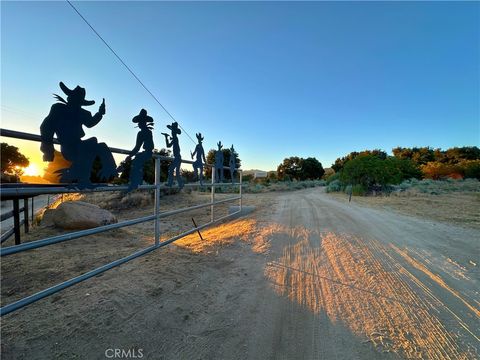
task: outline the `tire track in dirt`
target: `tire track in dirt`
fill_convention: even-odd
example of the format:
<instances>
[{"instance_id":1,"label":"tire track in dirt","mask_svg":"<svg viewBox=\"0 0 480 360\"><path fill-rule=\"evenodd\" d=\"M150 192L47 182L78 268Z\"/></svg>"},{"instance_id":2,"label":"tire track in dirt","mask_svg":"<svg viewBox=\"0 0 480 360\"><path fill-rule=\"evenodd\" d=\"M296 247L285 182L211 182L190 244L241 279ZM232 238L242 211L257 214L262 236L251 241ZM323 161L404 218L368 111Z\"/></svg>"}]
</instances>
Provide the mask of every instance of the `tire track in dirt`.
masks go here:
<instances>
[{"instance_id":1,"label":"tire track in dirt","mask_svg":"<svg viewBox=\"0 0 480 360\"><path fill-rule=\"evenodd\" d=\"M427 285L411 278L407 269L412 261L403 261L396 256L398 249L372 237L360 237L356 233L363 228L362 219L341 209L333 209L329 206L327 215L320 213L324 208L320 198L304 197L290 201L290 206L308 213L295 223L290 220L287 231L289 237L280 257L268 263L265 273L276 285L274 291L313 312L318 319L324 313L332 323L341 323L357 335L362 337L378 351L385 355L389 353L412 359L426 358L433 359L466 359L475 358L478 352L474 344L463 343L458 334L445 326L445 319L439 317L439 307L449 309L446 305L431 293ZM333 224L332 214L338 215L344 231L351 226L351 232L324 231L325 224ZM325 345L314 339L320 327L313 325L311 346L313 354L319 354L318 348ZM341 338L332 333L328 338ZM341 343L335 349L343 349Z\"/></svg>"},{"instance_id":2,"label":"tire track in dirt","mask_svg":"<svg viewBox=\"0 0 480 360\"><path fill-rule=\"evenodd\" d=\"M399 270L402 273L414 283L430 297L431 301L435 304L434 308L439 312L443 310L451 315L456 321L464 330L468 334L474 339L477 343L480 342L479 338L470 328L460 316L452 310L447 304L434 294L431 288L430 288L409 270L403 268ZM421 270L425 268L414 261L415 266L413 267ZM400 250L400 255L402 252L404 256L406 254ZM471 309L472 306L469 304L468 308ZM478 354L478 349L474 351ZM409 260L408 262L410 265L411 263ZM427 270L427 277L429 271ZM398 249L394 247L396 250Z\"/></svg>"},{"instance_id":3,"label":"tire track in dirt","mask_svg":"<svg viewBox=\"0 0 480 360\"><path fill-rule=\"evenodd\" d=\"M440 286L449 292L459 300L471 311L475 314L477 318L480 318L480 310L475 308L462 297L461 294L447 285L439 275L433 273L424 265L410 256L406 250L402 250L393 245L391 245L393 249L407 261L411 265L422 272L427 276L434 281ZM478 337L475 338L480 341Z\"/></svg>"},{"instance_id":4,"label":"tire track in dirt","mask_svg":"<svg viewBox=\"0 0 480 360\"><path fill-rule=\"evenodd\" d=\"M375 276L371 274L378 274L382 272L382 268L376 258L372 257L370 252L364 250L365 248L360 247L360 242L356 241L356 245L359 251L360 256L357 257L362 260L367 259L365 262L361 263L363 270L369 277L369 286L372 281L375 281ZM329 271L329 276L332 278L340 278L340 281L347 284L351 279L345 277L349 270L344 267L342 262L336 261L339 257L339 255L335 248L332 247L331 256L328 256L330 267L336 268L334 272ZM375 304L375 308L377 308L387 323L389 328L394 328L391 317L384 309L378 299L374 299ZM362 322L367 324L371 315L367 308L365 309L366 305L362 303L360 305L362 309L360 312L363 316ZM380 335L380 332L376 331L371 331L370 334L377 334L384 338L387 334L384 333ZM388 286L388 292L391 293L396 287ZM347 301L351 304L354 300L351 295ZM312 202L312 207L318 215L318 210ZM337 314L345 312L345 310L337 310ZM378 339L372 339L376 345ZM386 345L387 349L383 351L390 351ZM382 341L382 346L385 347L385 345ZM390 284L390 282L385 282L385 284Z\"/></svg>"},{"instance_id":5,"label":"tire track in dirt","mask_svg":"<svg viewBox=\"0 0 480 360\"><path fill-rule=\"evenodd\" d=\"M339 236L330 233L323 235L323 255L311 247L308 238L286 249L282 258L278 263L270 262L267 276L276 276L276 283L286 283L283 289L290 288L288 293L283 292L290 300L308 308L316 314L326 312L331 322L342 322L356 334L366 337L378 351L385 353L394 352L405 358L456 359L468 359L472 355L460 350L457 344L457 339L453 334L449 334L435 316L433 307L427 303L404 281L389 274L368 248L361 246L358 239ZM357 279L353 286L348 281L353 278Z\"/></svg>"},{"instance_id":6,"label":"tire track in dirt","mask_svg":"<svg viewBox=\"0 0 480 360\"><path fill-rule=\"evenodd\" d=\"M428 341L422 341L423 347L427 349L427 352L430 358L445 358L450 359L452 354L457 358L461 358L456 348L456 342L437 319L427 315L430 310L435 309L436 305L432 303L424 296L416 296L417 292L398 275L404 272L404 268L399 264L388 254L387 250L376 241L372 241L372 247L376 253L375 258L382 263L385 268L390 269L391 279L391 288L398 297L407 297L414 306L418 306L418 310L410 313L405 312L405 315L414 319L413 325L417 327L421 324L426 322L429 328L425 329L422 325L421 331L415 330L417 339L423 339L426 333L435 340L435 346L431 347Z\"/></svg>"}]
</instances>

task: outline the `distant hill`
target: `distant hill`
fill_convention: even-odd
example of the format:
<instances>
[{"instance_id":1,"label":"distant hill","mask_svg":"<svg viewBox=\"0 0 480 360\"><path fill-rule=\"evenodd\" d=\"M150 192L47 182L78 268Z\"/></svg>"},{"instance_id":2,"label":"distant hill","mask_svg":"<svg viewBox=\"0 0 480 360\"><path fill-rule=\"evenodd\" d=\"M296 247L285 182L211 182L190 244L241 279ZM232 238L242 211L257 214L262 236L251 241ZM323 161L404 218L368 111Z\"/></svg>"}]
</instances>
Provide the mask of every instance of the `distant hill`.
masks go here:
<instances>
[{"instance_id":1,"label":"distant hill","mask_svg":"<svg viewBox=\"0 0 480 360\"><path fill-rule=\"evenodd\" d=\"M255 169L251 169L249 170L245 170L243 171L243 175L254 175L255 173L262 172L268 173L271 172L271 171Z\"/></svg>"}]
</instances>

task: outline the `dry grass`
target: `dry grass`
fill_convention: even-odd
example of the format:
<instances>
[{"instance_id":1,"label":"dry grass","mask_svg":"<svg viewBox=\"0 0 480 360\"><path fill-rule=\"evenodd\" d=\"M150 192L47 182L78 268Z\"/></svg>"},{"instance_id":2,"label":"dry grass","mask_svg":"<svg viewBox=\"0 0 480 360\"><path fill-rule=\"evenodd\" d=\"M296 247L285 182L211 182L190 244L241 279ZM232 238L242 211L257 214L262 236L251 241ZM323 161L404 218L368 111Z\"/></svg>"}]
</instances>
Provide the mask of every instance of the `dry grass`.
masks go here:
<instances>
[{"instance_id":1,"label":"dry grass","mask_svg":"<svg viewBox=\"0 0 480 360\"><path fill-rule=\"evenodd\" d=\"M1 264L1 301L3 305L92 269L99 266L130 254L154 243L154 222L151 221L82 238L3 258ZM259 237L254 245L251 241L251 234L255 232L256 222L247 220L239 220L203 230L204 242L199 241L197 232L175 243L188 253L211 251L211 248L231 244L240 229L241 239L255 247L255 251L265 251L263 237ZM79 200L95 204L108 209L121 221L145 216L153 214L153 200L149 192L134 192L127 195L115 192L107 193L70 194L63 197L64 201L71 200ZM160 224L162 241L193 228L192 217L199 226L210 221L210 206L161 219ZM161 200L161 212L210 202L210 194L193 192L188 194L182 192L174 195L163 196ZM38 240L70 232L53 227L34 226L28 234L22 234L22 243ZM215 218L227 215L229 206L238 204L234 202L215 206ZM217 194L216 199L231 198L233 194ZM62 201L60 197L52 206L56 208ZM35 269L30 265L34 263Z\"/></svg>"}]
</instances>

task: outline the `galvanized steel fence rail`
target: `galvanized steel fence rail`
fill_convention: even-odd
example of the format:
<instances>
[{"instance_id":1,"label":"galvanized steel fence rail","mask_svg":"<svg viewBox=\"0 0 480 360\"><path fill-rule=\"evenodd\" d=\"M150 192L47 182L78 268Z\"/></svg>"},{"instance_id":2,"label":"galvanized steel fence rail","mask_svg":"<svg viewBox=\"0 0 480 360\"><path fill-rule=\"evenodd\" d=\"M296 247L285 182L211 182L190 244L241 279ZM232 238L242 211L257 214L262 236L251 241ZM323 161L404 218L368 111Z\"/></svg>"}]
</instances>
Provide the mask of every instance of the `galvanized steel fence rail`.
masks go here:
<instances>
[{"instance_id":1,"label":"galvanized steel fence rail","mask_svg":"<svg viewBox=\"0 0 480 360\"><path fill-rule=\"evenodd\" d=\"M161 190L169 187L161 184L160 178L161 161L172 161L173 158L154 154L155 164L155 183L151 185L142 185L138 188L142 190L154 189L155 193L154 199L154 211L152 215L123 221L117 223L69 233L17 245L0 248L0 257L6 256L87 236L123 227L130 226L154 220L154 244L120 259L114 261L46 289L4 306L0 308L0 316L5 315L73 285L155 250L167 245L185 236L222 221L238 214L242 211L242 171L238 168L239 178L239 183L215 183L215 167L209 163L203 165L212 168L212 180L210 184L203 185L197 184L185 184L186 187L198 187L202 186L211 188L211 202L173 210L160 212L160 198ZM211 210L211 217L209 222L191 229L168 239L160 243L160 219L209 206ZM97 187L93 189L77 189L71 186L58 186L0 187L0 198L6 197L10 198L30 196L45 194L72 193L81 193L107 191L127 191L128 186L115 185ZM214 207L216 205L239 200L239 210L215 219ZM33 141L42 141L39 135L4 129L0 129L0 136ZM220 200L215 200L215 188L219 186L234 186L239 188L239 195ZM112 153L128 155L131 151L115 148L110 148ZM192 164L192 161L182 160L182 163Z\"/></svg>"}]
</instances>

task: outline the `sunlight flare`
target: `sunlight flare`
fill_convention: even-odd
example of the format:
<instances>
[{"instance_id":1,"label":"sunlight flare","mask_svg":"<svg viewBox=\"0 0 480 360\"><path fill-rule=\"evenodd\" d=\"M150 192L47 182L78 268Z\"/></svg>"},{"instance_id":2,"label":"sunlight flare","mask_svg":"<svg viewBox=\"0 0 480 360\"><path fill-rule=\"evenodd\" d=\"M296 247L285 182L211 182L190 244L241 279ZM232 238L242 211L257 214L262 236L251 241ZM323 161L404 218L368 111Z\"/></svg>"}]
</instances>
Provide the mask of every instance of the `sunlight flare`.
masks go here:
<instances>
[{"instance_id":1,"label":"sunlight flare","mask_svg":"<svg viewBox=\"0 0 480 360\"><path fill-rule=\"evenodd\" d=\"M40 176L41 174L40 168L37 164L33 163L30 163L28 166L23 169L23 174L27 176Z\"/></svg>"}]
</instances>

